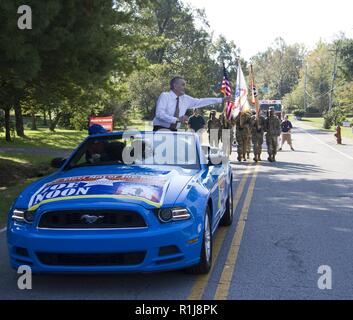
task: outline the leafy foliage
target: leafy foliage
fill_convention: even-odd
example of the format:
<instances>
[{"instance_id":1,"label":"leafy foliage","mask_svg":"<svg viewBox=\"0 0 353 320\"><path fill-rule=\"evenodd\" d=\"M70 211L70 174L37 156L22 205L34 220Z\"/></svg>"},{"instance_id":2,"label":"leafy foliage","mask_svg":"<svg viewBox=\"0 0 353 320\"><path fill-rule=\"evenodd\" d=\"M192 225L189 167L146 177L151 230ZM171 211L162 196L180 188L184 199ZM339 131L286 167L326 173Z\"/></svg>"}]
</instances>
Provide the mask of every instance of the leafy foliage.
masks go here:
<instances>
[{"instance_id":1,"label":"leafy foliage","mask_svg":"<svg viewBox=\"0 0 353 320\"><path fill-rule=\"evenodd\" d=\"M194 9L182 0L46 0L27 0L26 4L31 5L33 17L33 29L24 31L17 28L17 8L24 3L18 0L2 0L0 6L0 108L4 110L0 115L0 126L5 127L7 141L11 138L10 112L15 111L17 135L24 135L22 113L32 117L31 127L35 129L37 116L43 116L53 132L57 126L80 130L85 129L89 115L114 115L117 125L126 126L130 118L137 115L147 120L152 120L157 97L163 91L168 90L169 79L179 74L187 80L187 93L196 97L220 95L220 88L223 75L222 64L226 65L233 89L235 87L236 71L241 51L237 45L223 36L214 38L203 9ZM320 42L309 52L300 44L289 45L281 38L277 38L271 47L261 51L252 58L260 99L282 99L287 112L304 109L305 65L308 65L306 92L306 113L323 113L329 109L331 92L334 106L340 108L345 116L353 116L353 40L343 37L331 44ZM335 48L340 48L337 61L338 71L333 90L331 90ZM244 74L248 76L248 61L240 59Z\"/></svg>"},{"instance_id":2,"label":"leafy foliage","mask_svg":"<svg viewBox=\"0 0 353 320\"><path fill-rule=\"evenodd\" d=\"M338 107L334 107L336 108L331 108L333 109L329 111L324 114L324 125L323 125L325 129L329 129L333 126L342 125L343 120L344 121L346 121L346 117L344 114L342 109Z\"/></svg>"},{"instance_id":3,"label":"leafy foliage","mask_svg":"<svg viewBox=\"0 0 353 320\"><path fill-rule=\"evenodd\" d=\"M304 46L297 44L288 46L282 38L277 38L273 46L265 51L258 54L252 58L257 84L263 97L267 99L280 99L285 95L291 92L294 87L298 84L301 71L304 59Z\"/></svg>"}]
</instances>

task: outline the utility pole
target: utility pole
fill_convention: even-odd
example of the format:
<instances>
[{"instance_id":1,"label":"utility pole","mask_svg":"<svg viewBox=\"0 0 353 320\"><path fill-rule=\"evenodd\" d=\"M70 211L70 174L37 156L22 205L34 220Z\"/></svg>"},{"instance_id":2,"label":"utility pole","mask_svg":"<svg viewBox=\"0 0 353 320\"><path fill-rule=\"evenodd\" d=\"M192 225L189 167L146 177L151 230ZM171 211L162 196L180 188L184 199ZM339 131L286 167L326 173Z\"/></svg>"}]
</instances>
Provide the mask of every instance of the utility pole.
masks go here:
<instances>
[{"instance_id":1,"label":"utility pole","mask_svg":"<svg viewBox=\"0 0 353 320\"><path fill-rule=\"evenodd\" d=\"M304 83L304 110L306 113L307 103L307 75L308 67L307 62L305 62L305 66Z\"/></svg>"},{"instance_id":2,"label":"utility pole","mask_svg":"<svg viewBox=\"0 0 353 320\"><path fill-rule=\"evenodd\" d=\"M339 44L336 44L336 46L335 50L330 50L331 52L335 52L334 66L332 76L332 80L330 92L329 99L329 110L331 110L333 106L333 95L335 87L335 84L337 72L337 65L339 49Z\"/></svg>"}]
</instances>

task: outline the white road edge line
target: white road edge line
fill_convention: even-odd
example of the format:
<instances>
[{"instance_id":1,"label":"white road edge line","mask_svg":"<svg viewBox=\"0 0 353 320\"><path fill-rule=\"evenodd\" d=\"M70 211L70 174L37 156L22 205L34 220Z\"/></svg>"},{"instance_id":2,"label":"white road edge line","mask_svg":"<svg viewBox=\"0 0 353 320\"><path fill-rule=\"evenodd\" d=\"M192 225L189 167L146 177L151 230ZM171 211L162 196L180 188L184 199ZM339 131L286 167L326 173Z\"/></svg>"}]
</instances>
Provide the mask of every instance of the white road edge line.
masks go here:
<instances>
[{"instance_id":1,"label":"white road edge line","mask_svg":"<svg viewBox=\"0 0 353 320\"><path fill-rule=\"evenodd\" d=\"M313 138L320 142L321 144L325 145L334 151L335 151L340 154L349 159L349 160L353 160L353 157L350 156L340 151L326 143L322 141L322 140L315 136L309 133L304 129L299 127L295 127L298 129L302 131Z\"/></svg>"},{"instance_id":2,"label":"white road edge line","mask_svg":"<svg viewBox=\"0 0 353 320\"><path fill-rule=\"evenodd\" d=\"M2 229L0 229L0 234L6 231L8 229L6 227Z\"/></svg>"}]
</instances>

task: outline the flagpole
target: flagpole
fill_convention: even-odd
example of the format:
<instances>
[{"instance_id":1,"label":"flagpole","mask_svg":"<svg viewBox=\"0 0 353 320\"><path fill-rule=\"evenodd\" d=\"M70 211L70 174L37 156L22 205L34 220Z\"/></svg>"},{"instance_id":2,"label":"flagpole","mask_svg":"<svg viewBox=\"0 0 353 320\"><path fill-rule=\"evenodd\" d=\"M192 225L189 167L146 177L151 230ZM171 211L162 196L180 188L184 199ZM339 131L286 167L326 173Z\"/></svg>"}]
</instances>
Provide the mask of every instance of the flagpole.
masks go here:
<instances>
[{"instance_id":1,"label":"flagpole","mask_svg":"<svg viewBox=\"0 0 353 320\"><path fill-rule=\"evenodd\" d=\"M256 120L257 128L259 128L259 114L260 112L259 103L254 91L256 87L255 82L255 78L253 69L253 65L251 63L250 68L250 74L252 85L252 89L251 87L252 93L252 95L253 101L251 101L255 103L256 111Z\"/></svg>"},{"instance_id":2,"label":"flagpole","mask_svg":"<svg viewBox=\"0 0 353 320\"><path fill-rule=\"evenodd\" d=\"M256 107L256 113L258 117L260 112L260 111L258 98L255 95L254 90L256 87L255 82L255 78L253 69L253 65L251 63L250 67L250 71L252 86L252 95L253 101Z\"/></svg>"},{"instance_id":3,"label":"flagpole","mask_svg":"<svg viewBox=\"0 0 353 320\"><path fill-rule=\"evenodd\" d=\"M227 117L227 109L226 111L227 107L227 103L225 100L224 104L224 108L223 113L225 117L226 119ZM226 69L225 67L225 63L223 60L223 73L224 73ZM226 93L223 93L224 96L226 96Z\"/></svg>"},{"instance_id":4,"label":"flagpole","mask_svg":"<svg viewBox=\"0 0 353 320\"><path fill-rule=\"evenodd\" d=\"M240 60L240 56L238 56L238 72L237 76L238 80L239 98L238 104L239 106L239 114L242 110L241 109L241 89L240 91L241 85L241 80L240 71L241 67Z\"/></svg>"}]
</instances>

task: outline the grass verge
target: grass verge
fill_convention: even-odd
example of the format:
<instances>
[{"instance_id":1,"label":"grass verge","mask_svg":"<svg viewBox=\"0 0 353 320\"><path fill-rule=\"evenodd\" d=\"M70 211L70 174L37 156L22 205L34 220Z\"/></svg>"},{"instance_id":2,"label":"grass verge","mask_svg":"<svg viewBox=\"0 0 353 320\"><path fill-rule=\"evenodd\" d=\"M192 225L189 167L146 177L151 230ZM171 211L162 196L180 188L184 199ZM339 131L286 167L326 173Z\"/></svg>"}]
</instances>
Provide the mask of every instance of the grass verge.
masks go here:
<instances>
[{"instance_id":1,"label":"grass verge","mask_svg":"<svg viewBox=\"0 0 353 320\"><path fill-rule=\"evenodd\" d=\"M308 124L323 131L330 132L334 132L336 131L335 128L328 129L324 129L323 127L324 119L322 118L304 118L300 121L303 121ZM353 137L352 128L348 128L342 127L341 128L342 137L350 138L353 139Z\"/></svg>"},{"instance_id":2,"label":"grass verge","mask_svg":"<svg viewBox=\"0 0 353 320\"><path fill-rule=\"evenodd\" d=\"M3 228L6 224L8 210L13 202L26 186L43 176L49 174L52 170L49 165L52 156L48 156L27 154L12 154L1 152L0 155L0 228Z\"/></svg>"},{"instance_id":3,"label":"grass verge","mask_svg":"<svg viewBox=\"0 0 353 320\"><path fill-rule=\"evenodd\" d=\"M87 136L87 132L85 131L66 130L62 129L57 129L54 133L47 129L41 128L35 131L31 130L25 130L26 138L15 137L12 142L6 142L5 139L4 133L0 133L0 147L20 147L25 148L25 147L48 148L73 149Z\"/></svg>"},{"instance_id":4,"label":"grass verge","mask_svg":"<svg viewBox=\"0 0 353 320\"><path fill-rule=\"evenodd\" d=\"M0 206L0 229L6 226L7 222L7 215L11 205L18 195L23 191L26 186L38 179L39 178L34 178L30 179L27 179L23 181L18 181L16 185L7 187L0 187L0 199L1 197Z\"/></svg>"}]
</instances>

